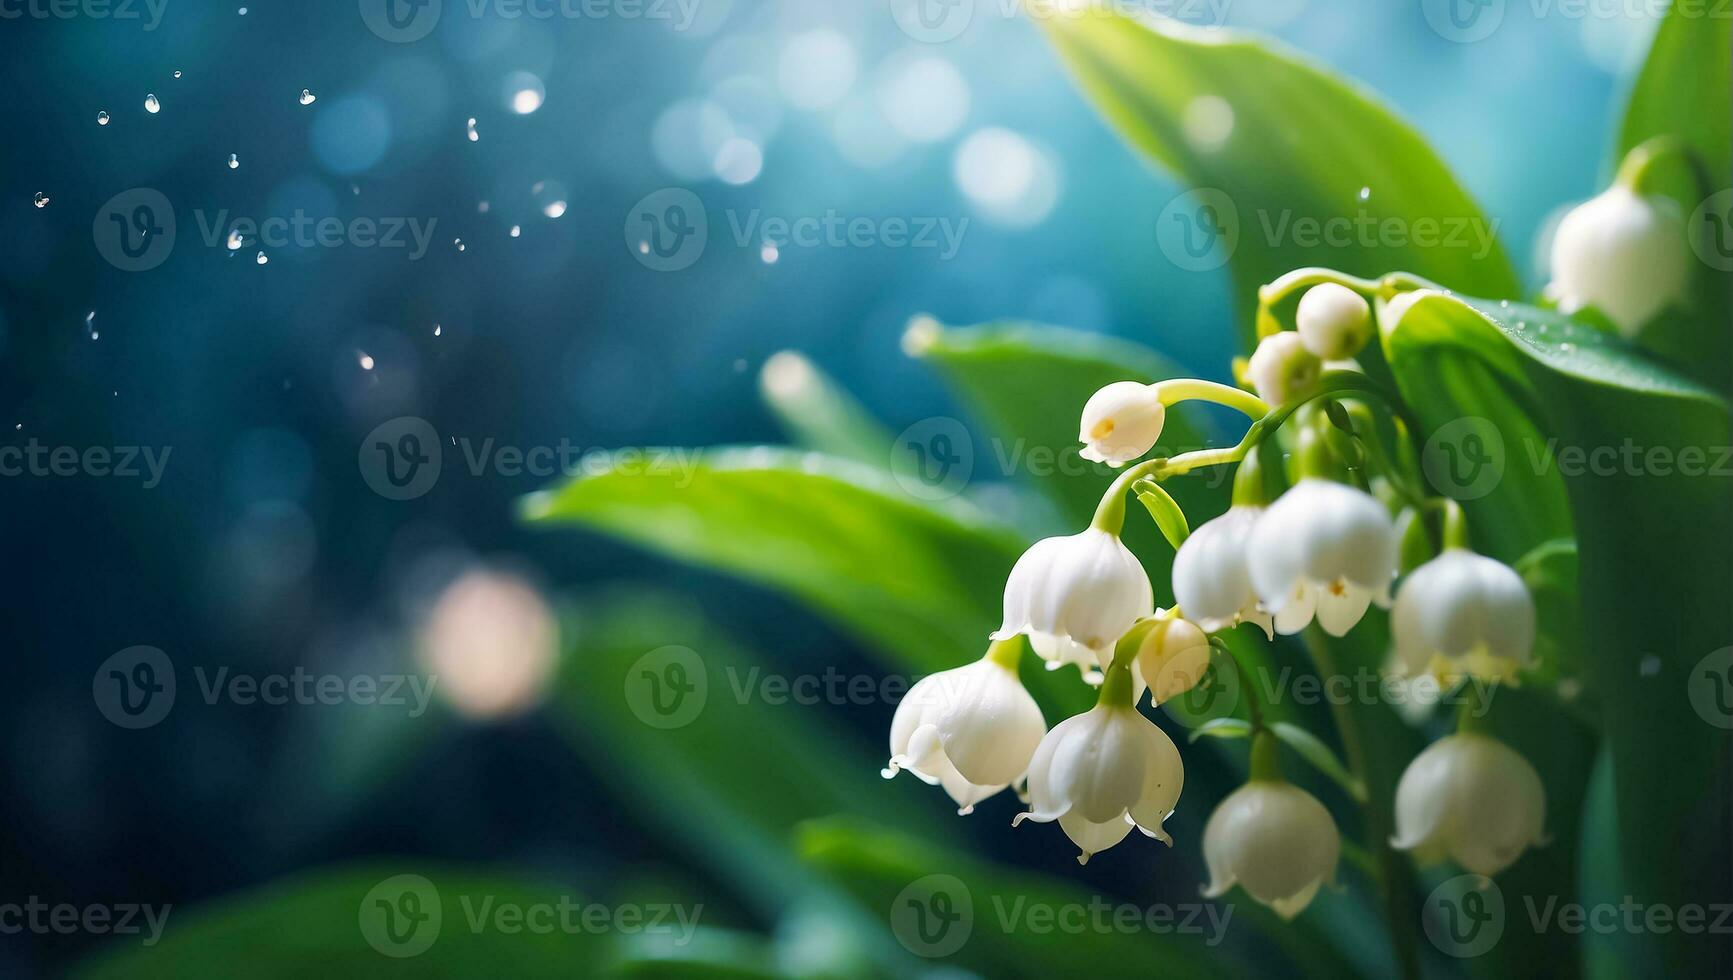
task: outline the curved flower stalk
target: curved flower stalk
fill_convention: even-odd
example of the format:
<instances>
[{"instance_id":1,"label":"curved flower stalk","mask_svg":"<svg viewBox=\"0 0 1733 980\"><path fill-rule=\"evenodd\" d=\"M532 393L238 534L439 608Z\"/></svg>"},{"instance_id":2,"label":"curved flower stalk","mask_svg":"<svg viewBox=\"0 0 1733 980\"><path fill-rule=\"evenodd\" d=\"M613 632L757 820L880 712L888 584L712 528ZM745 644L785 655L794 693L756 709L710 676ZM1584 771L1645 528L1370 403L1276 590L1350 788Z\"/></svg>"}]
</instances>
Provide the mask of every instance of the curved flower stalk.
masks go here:
<instances>
[{"instance_id":1,"label":"curved flower stalk","mask_svg":"<svg viewBox=\"0 0 1733 980\"><path fill-rule=\"evenodd\" d=\"M1117 655L1108 668L1096 708L1061 722L1041 741L1027 770L1030 810L1013 821L1058 822L1068 837L1080 848L1079 863L1123 840L1134 827L1146 835L1172 844L1161 824L1174 810L1183 785L1183 765L1176 747L1165 733L1135 709L1127 645L1120 646L1126 656Z\"/></svg>"},{"instance_id":2,"label":"curved flower stalk","mask_svg":"<svg viewBox=\"0 0 1733 980\"><path fill-rule=\"evenodd\" d=\"M1465 676L1509 680L1521 669L1531 666L1536 623L1534 602L1520 575L1508 565L1454 545L1407 575L1397 593L1392 613L1395 662L1399 670L1410 675L1432 673L1444 682Z\"/></svg>"},{"instance_id":3,"label":"curved flower stalk","mask_svg":"<svg viewBox=\"0 0 1733 980\"><path fill-rule=\"evenodd\" d=\"M1448 856L1469 872L1489 877L1507 868L1529 847L1545 844L1545 791L1537 772L1521 755L1497 739L1467 731L1438 740L1413 760L1399 781L1395 800L1396 833L1390 844L1397 849L1417 851L1424 860Z\"/></svg>"},{"instance_id":4,"label":"curved flower stalk","mask_svg":"<svg viewBox=\"0 0 1733 980\"><path fill-rule=\"evenodd\" d=\"M1316 798L1282 778L1276 765L1277 742L1267 730L1254 735L1251 780L1225 798L1208 819L1204 836L1204 853L1211 879L1203 894L1218 899L1236 885L1289 921L1308 906L1324 883L1333 879L1341 848L1340 834L1330 813Z\"/></svg>"},{"instance_id":5,"label":"curved flower stalk","mask_svg":"<svg viewBox=\"0 0 1733 980\"><path fill-rule=\"evenodd\" d=\"M1320 626L1332 636L1344 636L1362 617L1373 601L1387 608L1391 601L1389 591L1397 570L1397 534L1385 505L1364 491L1317 477L1306 477L1284 494L1257 520L1247 539L1247 565L1251 582L1264 607L1272 612L1277 633L1298 633L1316 617Z\"/></svg>"},{"instance_id":6,"label":"curved flower stalk","mask_svg":"<svg viewBox=\"0 0 1733 980\"><path fill-rule=\"evenodd\" d=\"M1241 462L1235 476L1232 504L1228 511L1196 528L1178 549L1172 567L1172 588L1178 607L1205 632L1216 632L1244 622L1254 623L1273 639L1274 619L1259 599L1249 575L1247 543L1252 530L1264 512L1264 500L1258 456L1254 451Z\"/></svg>"},{"instance_id":7,"label":"curved flower stalk","mask_svg":"<svg viewBox=\"0 0 1733 980\"><path fill-rule=\"evenodd\" d=\"M930 785L941 785L958 805L960 816L972 812L975 804L1020 781L1047 729L1039 707L1019 681L1017 668L1020 640L993 643L978 662L927 676L913 686L898 707L891 724L889 764L882 774L888 779L905 768Z\"/></svg>"},{"instance_id":8,"label":"curved flower stalk","mask_svg":"<svg viewBox=\"0 0 1733 980\"><path fill-rule=\"evenodd\" d=\"M1024 633L1031 637L1031 644L1052 670L1073 662L1088 680L1100 682L1096 673L1115 642L1139 620L1154 615L1153 586L1140 563L1115 532L1094 526L1076 535L1046 538L1029 548L1013 567L1005 587L1003 624L991 637L1003 641Z\"/></svg>"}]
</instances>

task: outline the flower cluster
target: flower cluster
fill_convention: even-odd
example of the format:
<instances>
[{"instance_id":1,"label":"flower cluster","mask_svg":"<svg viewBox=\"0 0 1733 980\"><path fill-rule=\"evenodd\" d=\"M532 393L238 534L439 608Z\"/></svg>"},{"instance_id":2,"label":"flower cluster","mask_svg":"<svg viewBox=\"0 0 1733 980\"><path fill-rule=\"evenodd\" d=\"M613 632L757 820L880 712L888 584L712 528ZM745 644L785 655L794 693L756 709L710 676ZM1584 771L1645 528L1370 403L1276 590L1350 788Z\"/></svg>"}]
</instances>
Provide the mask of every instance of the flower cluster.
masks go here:
<instances>
[{"instance_id":1,"label":"flower cluster","mask_svg":"<svg viewBox=\"0 0 1733 980\"><path fill-rule=\"evenodd\" d=\"M1085 860L1122 842L1133 830L1171 844L1163 823L1179 803L1185 767L1173 741L1138 708L1146 690L1155 706L1198 686L1216 660L1241 671L1220 634L1253 623L1267 642L1315 627L1328 637L1344 637L1375 608L1391 610L1391 671L1440 679L1513 682L1531 665L1536 613L1523 579L1508 565L1471 549L1465 515L1453 501L1425 494L1419 474L1391 462L1412 456L1386 451L1377 413L1390 411L1391 399L1356 368L1355 359L1374 335L1370 284L1314 272L1292 276L1294 330L1269 327L1244 369L1245 389L1195 380L1111 383L1084 404L1078 429L1084 457L1121 470L1087 529L1038 541L1014 564L1004 589L1004 618L981 661L927 677L914 687L892 720L888 777L903 769L944 788L964 814L998 791L1013 787L1029 806L1014 822L1058 823ZM1532 765L1466 720L1458 734L1441 739L1413 760L1392 802L1397 832L1389 847L1449 859L1478 874L1495 874L1544 839L1544 792ZM1203 843L1211 898L1238 887L1285 918L1300 913L1333 875L1343 843L1325 803L1284 778L1277 762L1284 726L1265 727L1255 693L1249 691L1250 780L1220 803L1207 822ZM1148 460L1173 405L1195 399L1232 407L1253 420L1240 444ZM1049 728L1018 673L1023 638L1051 671L1071 664L1098 692L1096 706ZM1135 489L1175 548L1170 608L1160 609L1145 566L1121 539L1128 495ZM1160 482L1214 464L1236 466L1231 505L1193 530ZM1416 528L1431 557L1405 570ZM1267 309L1283 296L1263 295Z\"/></svg>"}]
</instances>

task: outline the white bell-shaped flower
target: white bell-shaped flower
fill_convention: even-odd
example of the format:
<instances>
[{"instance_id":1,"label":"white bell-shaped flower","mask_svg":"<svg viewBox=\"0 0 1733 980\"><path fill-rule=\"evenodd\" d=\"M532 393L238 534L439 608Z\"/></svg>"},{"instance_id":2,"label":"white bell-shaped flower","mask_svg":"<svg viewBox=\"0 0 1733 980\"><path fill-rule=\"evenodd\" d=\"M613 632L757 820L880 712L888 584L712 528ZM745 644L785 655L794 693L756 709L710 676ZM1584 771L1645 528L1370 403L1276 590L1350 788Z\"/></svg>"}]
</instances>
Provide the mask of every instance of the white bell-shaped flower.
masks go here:
<instances>
[{"instance_id":1,"label":"white bell-shaped flower","mask_svg":"<svg viewBox=\"0 0 1733 980\"><path fill-rule=\"evenodd\" d=\"M1018 678L1014 653L1006 657L997 645L981 661L931 675L914 684L897 708L890 731L890 762L882 774L888 779L904 768L929 784L941 785L966 816L978 802L1023 779L1031 759L1047 730L1041 711Z\"/></svg>"},{"instance_id":2,"label":"white bell-shaped flower","mask_svg":"<svg viewBox=\"0 0 1733 980\"><path fill-rule=\"evenodd\" d=\"M1200 682L1211 664L1211 649L1208 638L1199 626L1183 618L1172 616L1155 620L1144 633L1138 648L1134 665L1141 681L1147 683L1155 703L1159 704L1184 694Z\"/></svg>"},{"instance_id":3,"label":"white bell-shaped flower","mask_svg":"<svg viewBox=\"0 0 1733 980\"><path fill-rule=\"evenodd\" d=\"M1207 821L1203 849L1211 879L1204 896L1217 899L1238 884L1254 899L1272 909L1284 919L1292 919L1307 907L1323 883L1333 878L1341 846L1339 831L1327 809L1312 795L1284 780L1255 778L1224 799Z\"/></svg>"},{"instance_id":4,"label":"white bell-shaped flower","mask_svg":"<svg viewBox=\"0 0 1733 980\"><path fill-rule=\"evenodd\" d=\"M1082 410L1079 440L1085 444L1080 454L1084 459L1117 467L1143 456L1151 450L1161 435L1167 411L1156 386L1127 381L1109 384L1092 395Z\"/></svg>"},{"instance_id":5,"label":"white bell-shaped flower","mask_svg":"<svg viewBox=\"0 0 1733 980\"><path fill-rule=\"evenodd\" d=\"M1146 835L1172 844L1161 823L1173 812L1182 788L1184 774L1179 752L1167 735L1135 709L1131 701L1131 680L1127 667L1110 668L1101 699L1094 709L1061 722L1040 743L1028 768L1028 791L1031 809L1014 820L1058 821L1069 838L1080 847L1079 863L1119 842L1135 827Z\"/></svg>"},{"instance_id":6,"label":"white bell-shaped flower","mask_svg":"<svg viewBox=\"0 0 1733 980\"><path fill-rule=\"evenodd\" d=\"M1469 872L1489 877L1511 865L1527 847L1545 844L1545 792L1537 771L1519 753L1493 738L1475 733L1459 733L1436 741L1413 760L1400 779L1395 800L1396 832L1391 845L1401 850L1418 850L1426 859L1447 856Z\"/></svg>"},{"instance_id":7,"label":"white bell-shaped flower","mask_svg":"<svg viewBox=\"0 0 1733 980\"><path fill-rule=\"evenodd\" d=\"M1307 349L1297 332L1283 331L1264 337L1247 362L1246 375L1260 398L1272 406L1281 405L1310 386L1317 380L1321 371L1321 361Z\"/></svg>"},{"instance_id":8,"label":"white bell-shaped flower","mask_svg":"<svg viewBox=\"0 0 1733 980\"><path fill-rule=\"evenodd\" d=\"M1390 515L1384 505L1362 490L1320 478L1305 478L1286 492L1259 517L1248 538L1247 559L1251 582L1264 607L1273 613L1277 633L1298 633L1316 617L1321 627L1332 636L1344 635L1361 619L1371 602L1390 606L1389 590L1397 569L1398 538Z\"/></svg>"},{"instance_id":9,"label":"white bell-shaped flower","mask_svg":"<svg viewBox=\"0 0 1733 980\"><path fill-rule=\"evenodd\" d=\"M1252 529L1263 512L1262 506L1238 505L1193 530L1178 550L1172 566L1172 586L1176 603L1186 616L1206 632L1215 632L1243 622L1255 623L1273 637L1272 616L1262 606L1252 585L1247 560L1247 542Z\"/></svg>"},{"instance_id":10,"label":"white bell-shaped flower","mask_svg":"<svg viewBox=\"0 0 1733 980\"><path fill-rule=\"evenodd\" d=\"M1396 663L1409 676L1431 671L1441 677L1474 676L1507 678L1531 662L1536 626L1534 601L1520 575L1507 564L1454 546L1411 572L1397 591L1391 619Z\"/></svg>"},{"instance_id":11,"label":"white bell-shaped flower","mask_svg":"<svg viewBox=\"0 0 1733 980\"><path fill-rule=\"evenodd\" d=\"M1599 309L1628 337L1634 336L1655 316L1687 293L1692 263L1685 226L1677 207L1668 199L1641 195L1619 182L1603 193L1571 210L1558 226L1551 249L1551 293L1566 314L1587 306Z\"/></svg>"},{"instance_id":12,"label":"white bell-shaped flower","mask_svg":"<svg viewBox=\"0 0 1733 980\"><path fill-rule=\"evenodd\" d=\"M1141 564L1116 534L1093 527L1078 534L1044 539L1032 545L1016 563L1005 586L1003 623L992 639L1001 640L1027 633L1035 650L1053 667L1074 662L1087 674L1102 664L1104 655L1135 622L1154 614L1153 588Z\"/></svg>"},{"instance_id":13,"label":"white bell-shaped flower","mask_svg":"<svg viewBox=\"0 0 1733 980\"><path fill-rule=\"evenodd\" d=\"M1325 363L1351 358L1360 351L1372 336L1371 307L1361 295L1338 283L1326 282L1310 288L1301 298L1295 314L1296 332L1307 350Z\"/></svg>"}]
</instances>

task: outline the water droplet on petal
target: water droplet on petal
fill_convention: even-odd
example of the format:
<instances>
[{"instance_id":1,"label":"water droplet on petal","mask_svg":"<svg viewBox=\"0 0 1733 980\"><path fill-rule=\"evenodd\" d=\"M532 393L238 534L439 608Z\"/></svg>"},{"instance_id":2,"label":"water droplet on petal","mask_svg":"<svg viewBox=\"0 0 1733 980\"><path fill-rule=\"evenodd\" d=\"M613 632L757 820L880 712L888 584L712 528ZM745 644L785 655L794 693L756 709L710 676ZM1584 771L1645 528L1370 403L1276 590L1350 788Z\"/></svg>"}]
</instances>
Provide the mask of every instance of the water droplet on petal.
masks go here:
<instances>
[{"instance_id":1,"label":"water droplet on petal","mask_svg":"<svg viewBox=\"0 0 1733 980\"><path fill-rule=\"evenodd\" d=\"M298 102L303 106L313 104L316 100L316 96L311 93L309 89L303 88L301 91Z\"/></svg>"},{"instance_id":2,"label":"water droplet on petal","mask_svg":"<svg viewBox=\"0 0 1733 980\"><path fill-rule=\"evenodd\" d=\"M144 103L144 107L148 113L155 114L159 112L161 107L160 102L155 94L147 94Z\"/></svg>"},{"instance_id":3,"label":"water droplet on petal","mask_svg":"<svg viewBox=\"0 0 1733 980\"><path fill-rule=\"evenodd\" d=\"M38 208L44 208L51 202L49 196L42 192L36 192L33 199L34 206Z\"/></svg>"},{"instance_id":4,"label":"water droplet on petal","mask_svg":"<svg viewBox=\"0 0 1733 980\"><path fill-rule=\"evenodd\" d=\"M109 124L110 120L110 115L105 111L99 111L96 118L99 126L105 126Z\"/></svg>"}]
</instances>

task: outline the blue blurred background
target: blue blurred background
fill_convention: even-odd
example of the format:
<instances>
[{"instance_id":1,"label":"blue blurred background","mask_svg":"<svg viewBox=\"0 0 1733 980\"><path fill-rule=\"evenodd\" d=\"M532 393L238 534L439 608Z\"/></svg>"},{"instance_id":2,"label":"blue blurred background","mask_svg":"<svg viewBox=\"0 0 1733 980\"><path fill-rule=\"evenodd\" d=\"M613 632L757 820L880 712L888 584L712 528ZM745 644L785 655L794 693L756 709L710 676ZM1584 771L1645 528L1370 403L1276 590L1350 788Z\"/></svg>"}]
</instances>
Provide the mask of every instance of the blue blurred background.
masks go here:
<instances>
[{"instance_id":1,"label":"blue blurred background","mask_svg":"<svg viewBox=\"0 0 1733 980\"><path fill-rule=\"evenodd\" d=\"M803 351L895 429L956 410L930 374L898 349L909 316L926 311L951 324L1016 317L1138 338L1203 376L1221 377L1234 346L1226 272L1187 273L1161 257L1156 215L1181 188L1137 160L1087 106L1036 29L984 2L960 38L925 44L902 31L883 0L703 0L658 16L507 17L451 0L429 36L401 42L370 29L352 2L166 3L160 18L0 17L4 127L0 158L0 445L155 447L170 452L161 480L27 475L0 478L7 574L0 794L0 900L197 902L296 870L367 854L417 855L534 866L582 883L659 876L708 887L676 842L646 829L535 712L518 713L540 674L498 702L387 727L350 710L201 703L191 670L403 671L449 583L487 567L552 596L632 581L677 591L777 662L857 661L850 645L783 600L592 537L525 531L514 517L518 498L551 479L463 471L449 442L445 475L425 496L395 502L371 490L356 460L364 435L389 418L418 415L450 439L578 448L779 441L756 392L765 359L788 347ZM1225 23L1271 34L1377 90L1432 141L1484 207L1533 284L1535 240L1558 207L1596 191L1613 109L1650 33L1644 18L1539 16L1517 4L1487 42L1457 45L1430 30L1418 4L1360 0L1236 0ZM837 215L942 222L963 230L953 256L942 248L764 246L730 227L756 210L763 218ZM163 649L178 668L182 709L143 732L116 727L92 703L92 672L115 652L141 643ZM431 230L426 249L268 244L200 228L226 215L401 219ZM156 269L129 273L104 260L91 216L131 188L155 188L179 218L174 249ZM689 267L660 272L631 252L638 202L668 187L694 191L709 218L709 244ZM0 974L52 973L92 947L92 936L0 935ZM891 706L845 718L876 752ZM541 601L510 586L491 600L534 620ZM1063 847L1027 860L1069 874ZM748 909L717 915L760 927Z\"/></svg>"}]
</instances>

